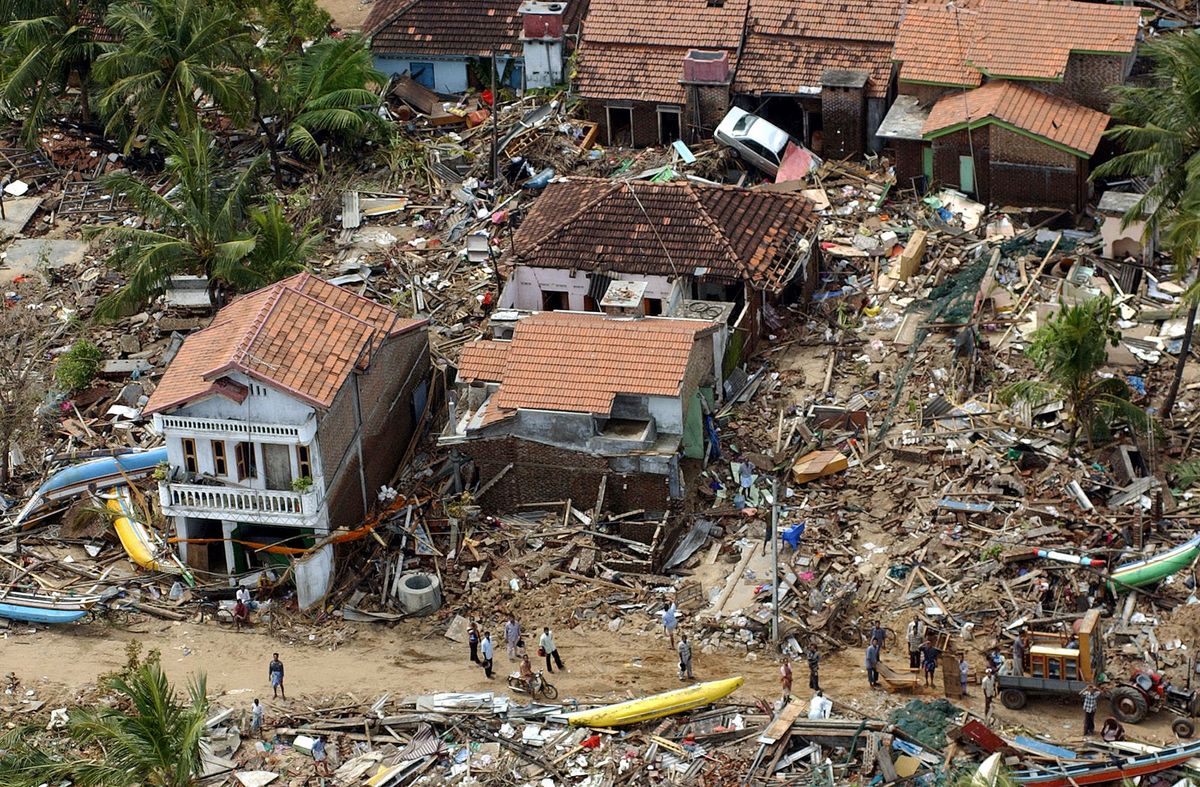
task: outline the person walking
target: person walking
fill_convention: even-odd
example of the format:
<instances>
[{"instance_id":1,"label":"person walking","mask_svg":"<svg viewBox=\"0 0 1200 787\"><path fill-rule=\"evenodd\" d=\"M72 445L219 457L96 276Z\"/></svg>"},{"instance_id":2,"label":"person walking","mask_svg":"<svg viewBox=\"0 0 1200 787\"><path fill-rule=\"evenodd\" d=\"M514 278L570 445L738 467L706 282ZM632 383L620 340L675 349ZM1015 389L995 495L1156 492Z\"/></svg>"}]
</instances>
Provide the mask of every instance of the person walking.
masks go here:
<instances>
[{"instance_id":1,"label":"person walking","mask_svg":"<svg viewBox=\"0 0 1200 787\"><path fill-rule=\"evenodd\" d=\"M906 641L909 653L910 664L909 665L911 669L917 669L920 665L920 648L924 641L925 629L924 623L918 618L915 615L908 625L906 631Z\"/></svg>"},{"instance_id":2,"label":"person walking","mask_svg":"<svg viewBox=\"0 0 1200 787\"><path fill-rule=\"evenodd\" d=\"M793 675L790 659L785 657L780 668L780 679L783 696L785 701L792 695Z\"/></svg>"},{"instance_id":3,"label":"person walking","mask_svg":"<svg viewBox=\"0 0 1200 787\"><path fill-rule=\"evenodd\" d=\"M959 677L962 697L970 697L967 690L969 675L969 666L965 653L961 653L960 658L958 663Z\"/></svg>"},{"instance_id":4,"label":"person walking","mask_svg":"<svg viewBox=\"0 0 1200 787\"><path fill-rule=\"evenodd\" d=\"M1097 706L1097 702L1101 694L1099 689L1094 683L1090 683L1079 693L1082 697L1082 707L1084 715L1083 735L1087 737L1095 734L1095 714Z\"/></svg>"},{"instance_id":5,"label":"person walking","mask_svg":"<svg viewBox=\"0 0 1200 787\"><path fill-rule=\"evenodd\" d=\"M515 619L514 615L510 614L504 626L504 634L508 657L510 661L518 660L517 646L521 639L520 625Z\"/></svg>"},{"instance_id":6,"label":"person walking","mask_svg":"<svg viewBox=\"0 0 1200 787\"><path fill-rule=\"evenodd\" d=\"M676 645L675 640L675 633L678 623L678 612L676 603L673 599L668 607L664 612L662 620L664 629L669 639L670 647L673 651Z\"/></svg>"},{"instance_id":7,"label":"person walking","mask_svg":"<svg viewBox=\"0 0 1200 787\"><path fill-rule=\"evenodd\" d=\"M490 632L485 632L481 645L482 660L481 664L484 670L486 678L493 679L493 667L494 649L490 634Z\"/></svg>"},{"instance_id":8,"label":"person walking","mask_svg":"<svg viewBox=\"0 0 1200 787\"><path fill-rule=\"evenodd\" d=\"M878 688L878 673L877 669L879 660L879 644L877 640L872 640L866 651L864 663L867 675L869 686L872 688Z\"/></svg>"},{"instance_id":9,"label":"person walking","mask_svg":"<svg viewBox=\"0 0 1200 787\"><path fill-rule=\"evenodd\" d=\"M544 627L543 632L539 640L539 655L545 656L547 672L551 673L555 672L551 666L551 659L560 670L565 669L563 662L560 657L551 631L548 627Z\"/></svg>"},{"instance_id":10,"label":"person walking","mask_svg":"<svg viewBox=\"0 0 1200 787\"><path fill-rule=\"evenodd\" d=\"M934 645L931 637L927 636L925 641L921 648L921 653L922 663L921 667L925 680L925 686L934 687L934 678L940 652Z\"/></svg>"},{"instance_id":11,"label":"person walking","mask_svg":"<svg viewBox=\"0 0 1200 787\"><path fill-rule=\"evenodd\" d=\"M1025 651L1025 647L1024 632L1020 632L1013 642L1012 649L1013 662L1012 667L1012 674L1017 677L1023 676L1023 667Z\"/></svg>"},{"instance_id":12,"label":"person walking","mask_svg":"<svg viewBox=\"0 0 1200 787\"><path fill-rule=\"evenodd\" d=\"M820 691L819 678L820 655L814 646L810 646L806 653L806 659L809 672L809 689L815 691Z\"/></svg>"},{"instance_id":13,"label":"person walking","mask_svg":"<svg viewBox=\"0 0 1200 787\"><path fill-rule=\"evenodd\" d=\"M468 639L470 661L475 664L480 664L478 651L480 638L477 626L474 620L470 620L467 633Z\"/></svg>"},{"instance_id":14,"label":"person walking","mask_svg":"<svg viewBox=\"0 0 1200 787\"><path fill-rule=\"evenodd\" d=\"M284 686L284 666L277 653L273 653L273 658L269 664L268 671L269 681L273 690L273 698L281 696L284 701L286 701L286 692Z\"/></svg>"},{"instance_id":15,"label":"person walking","mask_svg":"<svg viewBox=\"0 0 1200 787\"><path fill-rule=\"evenodd\" d=\"M679 657L679 676L681 681L693 678L692 661L692 651L687 634L682 634L677 649Z\"/></svg>"},{"instance_id":16,"label":"person walking","mask_svg":"<svg viewBox=\"0 0 1200 787\"><path fill-rule=\"evenodd\" d=\"M985 722L990 723L991 717L991 709L997 690L995 674L992 669L988 669L981 683L981 685L984 701L984 718Z\"/></svg>"},{"instance_id":17,"label":"person walking","mask_svg":"<svg viewBox=\"0 0 1200 787\"><path fill-rule=\"evenodd\" d=\"M259 699L255 698L253 702L251 710L251 715L250 732L253 737L261 738L264 716L264 710Z\"/></svg>"},{"instance_id":18,"label":"person walking","mask_svg":"<svg viewBox=\"0 0 1200 787\"><path fill-rule=\"evenodd\" d=\"M868 636L868 641L877 641L879 646L880 651L885 649L887 638L887 631L881 625L880 620L875 620L872 624Z\"/></svg>"}]
</instances>

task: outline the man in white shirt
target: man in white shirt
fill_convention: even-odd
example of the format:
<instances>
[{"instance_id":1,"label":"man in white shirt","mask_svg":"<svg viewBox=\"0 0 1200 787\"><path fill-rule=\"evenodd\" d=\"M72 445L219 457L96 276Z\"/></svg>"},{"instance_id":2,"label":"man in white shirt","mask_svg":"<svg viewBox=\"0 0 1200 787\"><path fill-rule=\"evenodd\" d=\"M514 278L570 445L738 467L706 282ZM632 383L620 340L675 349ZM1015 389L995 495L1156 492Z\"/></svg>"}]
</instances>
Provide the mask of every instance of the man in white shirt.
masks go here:
<instances>
[{"instance_id":1,"label":"man in white shirt","mask_svg":"<svg viewBox=\"0 0 1200 787\"><path fill-rule=\"evenodd\" d=\"M823 692L817 691L810 701L810 706L808 714L808 719L829 719L832 707L832 702L823 696Z\"/></svg>"}]
</instances>

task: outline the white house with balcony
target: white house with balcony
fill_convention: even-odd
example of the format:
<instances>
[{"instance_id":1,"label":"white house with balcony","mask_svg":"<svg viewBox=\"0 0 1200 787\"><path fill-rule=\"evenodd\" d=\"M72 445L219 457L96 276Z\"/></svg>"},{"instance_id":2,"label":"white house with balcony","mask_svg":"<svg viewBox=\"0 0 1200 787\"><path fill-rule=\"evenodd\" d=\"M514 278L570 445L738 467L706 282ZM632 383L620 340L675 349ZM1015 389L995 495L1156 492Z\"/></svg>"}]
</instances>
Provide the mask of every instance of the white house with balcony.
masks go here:
<instances>
[{"instance_id":1,"label":"white house with balcony","mask_svg":"<svg viewBox=\"0 0 1200 787\"><path fill-rule=\"evenodd\" d=\"M372 507L379 487L390 480L425 410L428 387L427 321L400 318L388 307L349 292L309 274L300 274L235 300L217 313L211 325L187 338L145 407L166 439L169 468L158 489L163 512L174 520L181 558L194 568L216 574L235 574L286 561L288 550L271 547L303 548L334 529L358 524Z\"/></svg>"}]
</instances>

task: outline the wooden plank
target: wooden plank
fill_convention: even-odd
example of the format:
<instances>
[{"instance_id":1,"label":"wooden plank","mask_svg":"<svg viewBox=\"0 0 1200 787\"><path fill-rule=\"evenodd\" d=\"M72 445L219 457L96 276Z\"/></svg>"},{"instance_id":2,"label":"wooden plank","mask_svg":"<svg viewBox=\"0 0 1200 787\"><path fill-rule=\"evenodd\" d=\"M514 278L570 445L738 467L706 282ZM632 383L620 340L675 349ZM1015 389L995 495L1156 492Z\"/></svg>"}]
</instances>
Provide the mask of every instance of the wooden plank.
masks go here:
<instances>
[{"instance_id":1,"label":"wooden plank","mask_svg":"<svg viewBox=\"0 0 1200 787\"><path fill-rule=\"evenodd\" d=\"M778 742L791 728L793 724L801 714L803 710L803 703L796 702L786 705L758 738L757 742L769 745Z\"/></svg>"}]
</instances>

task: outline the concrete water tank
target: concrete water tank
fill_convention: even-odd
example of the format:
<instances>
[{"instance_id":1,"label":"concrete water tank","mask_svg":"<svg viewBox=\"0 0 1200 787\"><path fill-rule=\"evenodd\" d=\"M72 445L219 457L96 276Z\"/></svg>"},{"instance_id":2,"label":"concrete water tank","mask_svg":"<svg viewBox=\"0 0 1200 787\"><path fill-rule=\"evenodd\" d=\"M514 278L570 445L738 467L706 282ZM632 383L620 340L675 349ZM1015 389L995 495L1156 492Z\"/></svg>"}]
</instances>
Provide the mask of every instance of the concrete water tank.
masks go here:
<instances>
[{"instance_id":1,"label":"concrete water tank","mask_svg":"<svg viewBox=\"0 0 1200 787\"><path fill-rule=\"evenodd\" d=\"M399 590L400 604L403 610L410 615L423 616L435 612L442 604L442 597L439 578L435 575L418 572L412 572L403 575Z\"/></svg>"}]
</instances>

